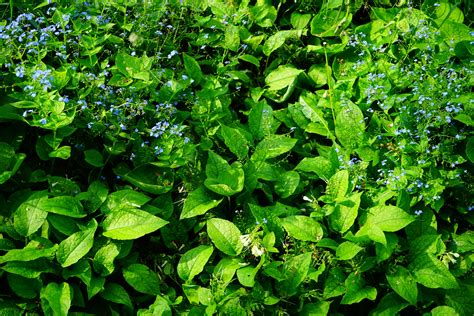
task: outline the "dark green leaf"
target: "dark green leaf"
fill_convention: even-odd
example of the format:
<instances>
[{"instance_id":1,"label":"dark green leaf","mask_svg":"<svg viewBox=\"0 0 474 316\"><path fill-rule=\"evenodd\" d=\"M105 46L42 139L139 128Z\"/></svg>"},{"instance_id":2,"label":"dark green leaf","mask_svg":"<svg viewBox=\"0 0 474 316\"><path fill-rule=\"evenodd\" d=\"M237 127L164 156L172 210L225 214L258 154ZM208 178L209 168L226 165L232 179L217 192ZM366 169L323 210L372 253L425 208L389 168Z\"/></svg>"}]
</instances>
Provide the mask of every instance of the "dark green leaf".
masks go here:
<instances>
[{"instance_id":1,"label":"dark green leaf","mask_svg":"<svg viewBox=\"0 0 474 316\"><path fill-rule=\"evenodd\" d=\"M139 292L152 295L160 295L160 286L157 274L145 265L136 263L137 264L132 264L123 269L123 275L126 282Z\"/></svg>"},{"instance_id":2,"label":"dark green leaf","mask_svg":"<svg viewBox=\"0 0 474 316\"><path fill-rule=\"evenodd\" d=\"M389 283L393 290L399 295L413 305L416 305L417 302L418 290L415 280L409 271L405 268L401 266L396 266L393 273L387 273L386 276Z\"/></svg>"}]
</instances>

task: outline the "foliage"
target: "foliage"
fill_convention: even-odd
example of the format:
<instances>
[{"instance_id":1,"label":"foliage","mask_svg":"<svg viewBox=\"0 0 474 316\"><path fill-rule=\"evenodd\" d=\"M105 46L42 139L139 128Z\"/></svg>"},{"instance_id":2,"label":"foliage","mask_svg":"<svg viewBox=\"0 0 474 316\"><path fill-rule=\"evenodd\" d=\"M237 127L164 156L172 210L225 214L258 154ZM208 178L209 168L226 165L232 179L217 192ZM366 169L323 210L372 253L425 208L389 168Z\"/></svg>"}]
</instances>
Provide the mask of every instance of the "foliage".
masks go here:
<instances>
[{"instance_id":1,"label":"foliage","mask_svg":"<svg viewBox=\"0 0 474 316\"><path fill-rule=\"evenodd\" d=\"M472 67L474 35L469 2L424 0L332 1L209 0L91 1L3 1L0 26L0 242L1 314L66 314L127 315L215 314L226 315L267 314L334 315L338 314L389 315L397 314L470 315L474 313L473 190L474 137L472 132L474 104Z\"/></svg>"}]
</instances>

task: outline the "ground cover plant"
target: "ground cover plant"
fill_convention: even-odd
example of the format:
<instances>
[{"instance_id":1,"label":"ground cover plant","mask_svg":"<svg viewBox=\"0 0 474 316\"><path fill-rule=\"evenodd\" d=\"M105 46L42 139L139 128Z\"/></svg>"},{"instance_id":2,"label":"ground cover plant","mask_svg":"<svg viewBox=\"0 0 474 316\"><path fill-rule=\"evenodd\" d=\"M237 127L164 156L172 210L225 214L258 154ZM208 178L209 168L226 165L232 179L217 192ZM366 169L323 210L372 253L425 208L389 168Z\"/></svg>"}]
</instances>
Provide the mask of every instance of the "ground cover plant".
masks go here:
<instances>
[{"instance_id":1,"label":"ground cover plant","mask_svg":"<svg viewBox=\"0 0 474 316\"><path fill-rule=\"evenodd\" d=\"M474 307L473 161L474 55L473 6L470 1L351 0L317 1L183 0L25 1L0 2L0 282L0 313L7 315L174 315L473 315Z\"/></svg>"}]
</instances>

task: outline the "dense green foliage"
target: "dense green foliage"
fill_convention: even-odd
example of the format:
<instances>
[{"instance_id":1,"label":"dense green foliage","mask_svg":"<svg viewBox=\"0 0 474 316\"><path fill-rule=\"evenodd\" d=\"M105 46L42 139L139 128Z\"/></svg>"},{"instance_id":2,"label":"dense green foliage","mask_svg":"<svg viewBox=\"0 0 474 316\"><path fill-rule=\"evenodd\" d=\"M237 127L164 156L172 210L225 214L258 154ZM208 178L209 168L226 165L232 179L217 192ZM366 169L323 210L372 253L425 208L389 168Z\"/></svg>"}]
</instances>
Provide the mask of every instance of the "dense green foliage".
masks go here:
<instances>
[{"instance_id":1,"label":"dense green foliage","mask_svg":"<svg viewBox=\"0 0 474 316\"><path fill-rule=\"evenodd\" d=\"M474 315L474 236L473 169L474 157L473 115L474 107L473 81L474 39L471 2L390 0L279 1L263 0L139 0L54 1L3 1L0 8L0 300L0 314L191 315L297 315L393 315L397 314Z\"/></svg>"}]
</instances>

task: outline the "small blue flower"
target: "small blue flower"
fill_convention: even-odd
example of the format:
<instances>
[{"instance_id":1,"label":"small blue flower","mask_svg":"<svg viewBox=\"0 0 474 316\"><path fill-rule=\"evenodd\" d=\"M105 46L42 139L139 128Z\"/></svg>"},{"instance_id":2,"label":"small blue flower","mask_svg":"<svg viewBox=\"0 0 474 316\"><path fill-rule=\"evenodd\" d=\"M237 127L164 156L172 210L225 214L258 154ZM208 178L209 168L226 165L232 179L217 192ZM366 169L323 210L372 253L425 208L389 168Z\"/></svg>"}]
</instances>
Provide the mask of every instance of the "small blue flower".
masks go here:
<instances>
[{"instance_id":1,"label":"small blue flower","mask_svg":"<svg viewBox=\"0 0 474 316\"><path fill-rule=\"evenodd\" d=\"M39 122L43 125L45 125L47 123L47 119L46 118L42 118Z\"/></svg>"}]
</instances>

